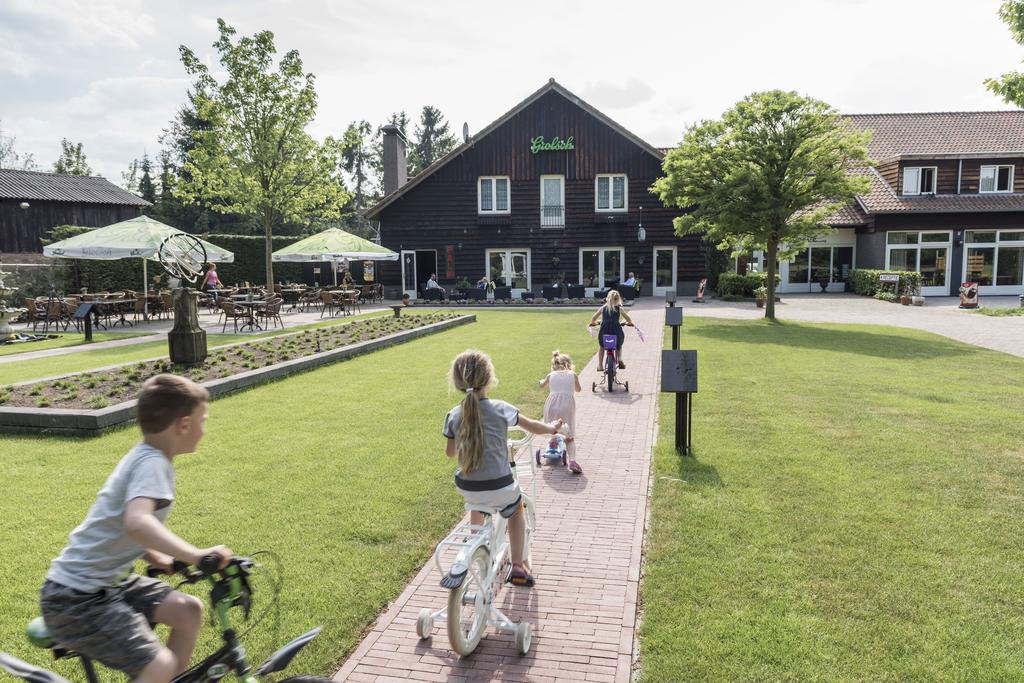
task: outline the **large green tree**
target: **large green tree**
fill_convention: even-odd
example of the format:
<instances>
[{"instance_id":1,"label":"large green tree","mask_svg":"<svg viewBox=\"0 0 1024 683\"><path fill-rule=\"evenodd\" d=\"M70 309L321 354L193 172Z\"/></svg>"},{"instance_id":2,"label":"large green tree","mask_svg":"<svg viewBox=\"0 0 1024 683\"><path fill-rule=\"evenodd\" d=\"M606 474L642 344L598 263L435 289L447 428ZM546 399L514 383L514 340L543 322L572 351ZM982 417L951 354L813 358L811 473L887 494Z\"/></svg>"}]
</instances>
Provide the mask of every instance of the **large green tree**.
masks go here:
<instances>
[{"instance_id":1,"label":"large green tree","mask_svg":"<svg viewBox=\"0 0 1024 683\"><path fill-rule=\"evenodd\" d=\"M371 143L372 127L368 121L351 122L346 130L342 142L342 166L347 175L351 190L349 202L345 208L343 219L345 229L363 236L372 236L373 231L369 229L365 216L365 212L370 202L374 199L370 177L373 170L373 148Z\"/></svg>"},{"instance_id":2,"label":"large green tree","mask_svg":"<svg viewBox=\"0 0 1024 683\"><path fill-rule=\"evenodd\" d=\"M61 143L61 154L57 161L54 163L53 172L63 174L85 176L91 175L92 171L87 162L81 141L76 144L72 143L66 138L62 138Z\"/></svg>"},{"instance_id":3,"label":"large green tree","mask_svg":"<svg viewBox=\"0 0 1024 683\"><path fill-rule=\"evenodd\" d=\"M195 102L198 116L210 126L192 132L196 140L183 167L188 173L174 187L175 194L187 201L213 200L210 207L219 212L255 215L266 239L266 286L273 287L272 238L275 226L291 221L309 222L313 217L338 216L347 198L340 174L340 144L329 137L321 145L305 130L316 114L317 100L313 74L304 72L299 52L291 50L274 66L275 49L273 32L265 31L235 40L236 30L218 18L219 39L214 43L225 78L219 82L199 57L185 45L179 48L184 69L196 79Z\"/></svg>"},{"instance_id":4,"label":"large green tree","mask_svg":"<svg viewBox=\"0 0 1024 683\"><path fill-rule=\"evenodd\" d=\"M1024 74L1018 71L1004 73L1000 79L986 78L984 83L989 90L1002 97L1007 102L1024 108ZM1008 25L1014 41L1024 46L1024 0L1008 0L1000 6L998 13L1001 20Z\"/></svg>"},{"instance_id":5,"label":"large green tree","mask_svg":"<svg viewBox=\"0 0 1024 683\"><path fill-rule=\"evenodd\" d=\"M869 165L866 146L871 134L850 130L836 111L824 102L789 92L776 90L751 94L723 114L722 120L704 121L688 128L680 145L667 154L663 163L664 174L652 187L665 204L686 209L686 213L673 220L677 234L702 233L723 248L736 250L763 249L767 256L766 272L768 292L765 317L775 320L775 276L781 250L784 257L805 246L808 241L831 230L822 221L868 188L867 179L850 171Z\"/></svg>"},{"instance_id":6,"label":"large green tree","mask_svg":"<svg viewBox=\"0 0 1024 683\"><path fill-rule=\"evenodd\" d=\"M412 153L410 157L410 164L409 175L414 176L456 147L458 143L457 138L449 131L449 124L439 109L426 104L421 111L420 121L415 130Z\"/></svg>"}]
</instances>

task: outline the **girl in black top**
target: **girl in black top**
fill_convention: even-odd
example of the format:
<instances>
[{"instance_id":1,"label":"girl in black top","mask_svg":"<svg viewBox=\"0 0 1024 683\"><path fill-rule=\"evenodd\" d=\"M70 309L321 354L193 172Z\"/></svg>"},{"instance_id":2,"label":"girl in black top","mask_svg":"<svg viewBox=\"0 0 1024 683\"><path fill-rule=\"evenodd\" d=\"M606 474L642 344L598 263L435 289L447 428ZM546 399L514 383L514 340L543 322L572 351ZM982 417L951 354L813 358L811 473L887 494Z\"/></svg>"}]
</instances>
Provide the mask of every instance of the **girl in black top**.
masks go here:
<instances>
[{"instance_id":1,"label":"girl in black top","mask_svg":"<svg viewBox=\"0 0 1024 683\"><path fill-rule=\"evenodd\" d=\"M603 368L605 351L600 342L603 335L615 335L617 340L618 369L626 369L622 359L622 350L624 342L624 332L619 316L625 320L627 325L634 325L624 309L621 296L617 290L610 290L607 295L605 304L601 306L591 319L590 326L596 326L600 317L601 323L598 335L599 351L599 368Z\"/></svg>"}]
</instances>

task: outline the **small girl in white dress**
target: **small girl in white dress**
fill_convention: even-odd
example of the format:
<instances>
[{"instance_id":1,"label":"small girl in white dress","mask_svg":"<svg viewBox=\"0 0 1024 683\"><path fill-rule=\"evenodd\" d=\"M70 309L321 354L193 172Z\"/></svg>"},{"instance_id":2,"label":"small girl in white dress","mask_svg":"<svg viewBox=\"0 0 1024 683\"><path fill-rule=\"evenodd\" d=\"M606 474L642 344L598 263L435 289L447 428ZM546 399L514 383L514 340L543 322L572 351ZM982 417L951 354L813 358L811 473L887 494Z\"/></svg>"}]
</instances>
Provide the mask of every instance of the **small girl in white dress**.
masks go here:
<instances>
[{"instance_id":1,"label":"small girl in white dress","mask_svg":"<svg viewBox=\"0 0 1024 683\"><path fill-rule=\"evenodd\" d=\"M575 475L583 472L576 459L575 437L575 402L574 393L582 390L570 356L557 350L552 353L551 372L540 382L540 386L549 386L550 392L544 406L544 420L550 422L559 418L563 420L566 429L565 436L569 461L568 467Z\"/></svg>"}]
</instances>

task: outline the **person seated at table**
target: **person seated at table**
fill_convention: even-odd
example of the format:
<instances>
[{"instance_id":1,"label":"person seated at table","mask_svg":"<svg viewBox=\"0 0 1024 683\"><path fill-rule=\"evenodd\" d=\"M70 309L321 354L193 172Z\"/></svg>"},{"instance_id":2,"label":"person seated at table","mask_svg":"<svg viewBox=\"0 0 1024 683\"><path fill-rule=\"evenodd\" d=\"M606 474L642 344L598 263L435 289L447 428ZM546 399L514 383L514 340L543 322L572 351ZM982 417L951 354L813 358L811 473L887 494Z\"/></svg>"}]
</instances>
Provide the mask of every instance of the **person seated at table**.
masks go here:
<instances>
[{"instance_id":1,"label":"person seated at table","mask_svg":"<svg viewBox=\"0 0 1024 683\"><path fill-rule=\"evenodd\" d=\"M442 299L447 298L446 290L437 283L436 278L436 274L432 273L428 279L426 285L427 290L435 289L440 290Z\"/></svg>"},{"instance_id":2,"label":"person seated at table","mask_svg":"<svg viewBox=\"0 0 1024 683\"><path fill-rule=\"evenodd\" d=\"M628 287L634 287L635 289L636 283L636 279L633 272L629 272L628 277L622 284Z\"/></svg>"},{"instance_id":3,"label":"person seated at table","mask_svg":"<svg viewBox=\"0 0 1024 683\"><path fill-rule=\"evenodd\" d=\"M345 289L352 289L354 285L354 280L350 271L346 270L342 279L342 283Z\"/></svg>"},{"instance_id":4,"label":"person seated at table","mask_svg":"<svg viewBox=\"0 0 1024 683\"><path fill-rule=\"evenodd\" d=\"M218 300L217 290L223 287L223 283L220 281L214 264L211 263L207 265L207 270L203 277L202 288L206 290L211 296L215 305Z\"/></svg>"},{"instance_id":5,"label":"person seated at table","mask_svg":"<svg viewBox=\"0 0 1024 683\"><path fill-rule=\"evenodd\" d=\"M487 277L485 276L478 280L476 284L477 288L481 289L485 289L489 281Z\"/></svg>"}]
</instances>

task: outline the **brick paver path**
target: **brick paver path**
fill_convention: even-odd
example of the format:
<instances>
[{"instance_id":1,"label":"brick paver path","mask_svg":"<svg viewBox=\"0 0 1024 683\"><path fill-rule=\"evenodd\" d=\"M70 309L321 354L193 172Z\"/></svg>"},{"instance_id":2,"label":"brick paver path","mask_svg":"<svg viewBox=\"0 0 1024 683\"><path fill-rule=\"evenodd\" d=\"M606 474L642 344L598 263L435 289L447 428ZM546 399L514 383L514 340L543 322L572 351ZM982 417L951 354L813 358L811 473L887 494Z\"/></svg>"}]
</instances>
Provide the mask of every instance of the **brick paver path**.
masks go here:
<instances>
[{"instance_id":1,"label":"brick paver path","mask_svg":"<svg viewBox=\"0 0 1024 683\"><path fill-rule=\"evenodd\" d=\"M506 587L499 596L500 606L514 620L526 619L533 625L533 644L527 656L516 654L513 635L488 628L476 652L464 660L451 652L443 623L435 623L433 638L421 642L415 634L415 620L422 606L437 610L445 605L447 597L432 562L425 566L373 628L335 676L336 681L420 680L425 681L588 681L613 683L630 681L639 579L648 490L649 467L656 426L657 393L664 315L662 302L648 301L630 309L630 315L649 337L642 345L632 331L627 331L624 356L631 393L591 393L590 384L596 377L596 355L580 374L584 391L577 395L578 454L585 473L576 477L559 467L544 466L537 479L538 527L533 546L533 569L538 584L532 589Z\"/></svg>"}]
</instances>

